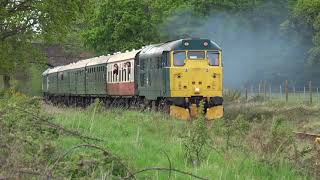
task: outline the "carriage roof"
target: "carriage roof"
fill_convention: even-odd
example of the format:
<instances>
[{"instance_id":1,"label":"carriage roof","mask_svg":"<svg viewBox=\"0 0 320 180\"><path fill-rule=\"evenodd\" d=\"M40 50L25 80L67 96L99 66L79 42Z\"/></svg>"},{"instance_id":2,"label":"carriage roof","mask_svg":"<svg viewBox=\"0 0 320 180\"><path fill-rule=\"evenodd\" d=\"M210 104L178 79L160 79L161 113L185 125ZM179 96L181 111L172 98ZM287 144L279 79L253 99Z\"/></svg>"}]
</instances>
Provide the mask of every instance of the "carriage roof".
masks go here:
<instances>
[{"instance_id":1,"label":"carriage roof","mask_svg":"<svg viewBox=\"0 0 320 180\"><path fill-rule=\"evenodd\" d=\"M131 59L134 59L136 56L140 51L141 50L133 50L133 51L122 53L116 54L111 57L108 61L108 63L119 62L119 61L123 61Z\"/></svg>"}]
</instances>

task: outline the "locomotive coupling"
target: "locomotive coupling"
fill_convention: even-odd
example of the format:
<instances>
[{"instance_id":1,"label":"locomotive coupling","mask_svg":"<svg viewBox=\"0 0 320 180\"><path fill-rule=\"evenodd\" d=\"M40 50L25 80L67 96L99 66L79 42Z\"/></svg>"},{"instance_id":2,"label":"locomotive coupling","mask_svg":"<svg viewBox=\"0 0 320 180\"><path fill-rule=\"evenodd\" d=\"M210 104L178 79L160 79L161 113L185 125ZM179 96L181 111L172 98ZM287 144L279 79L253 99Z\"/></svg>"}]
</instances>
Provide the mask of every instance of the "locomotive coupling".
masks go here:
<instances>
[{"instance_id":1,"label":"locomotive coupling","mask_svg":"<svg viewBox=\"0 0 320 180\"><path fill-rule=\"evenodd\" d=\"M192 105L188 108L181 107L177 106L174 105L170 106L170 116L172 116L178 119L185 120L190 120L199 116L199 106L198 108L196 104L190 104ZM224 109L222 105L218 106L216 106L209 108L206 109L206 111L205 118L208 120L212 120L217 119L223 117L223 115Z\"/></svg>"}]
</instances>

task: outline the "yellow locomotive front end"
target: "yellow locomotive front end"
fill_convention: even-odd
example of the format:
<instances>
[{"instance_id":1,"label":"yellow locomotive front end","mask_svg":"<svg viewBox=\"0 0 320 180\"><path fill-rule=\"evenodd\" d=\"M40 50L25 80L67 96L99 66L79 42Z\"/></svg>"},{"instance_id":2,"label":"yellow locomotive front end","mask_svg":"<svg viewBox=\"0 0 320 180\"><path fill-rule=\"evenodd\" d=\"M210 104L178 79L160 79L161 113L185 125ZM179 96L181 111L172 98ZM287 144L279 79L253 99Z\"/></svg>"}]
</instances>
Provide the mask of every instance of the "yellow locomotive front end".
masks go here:
<instances>
[{"instance_id":1,"label":"yellow locomotive front end","mask_svg":"<svg viewBox=\"0 0 320 180\"><path fill-rule=\"evenodd\" d=\"M220 49L215 49L201 48L201 44L198 49L193 48L184 50L175 50L170 52L171 59L170 74L170 92L171 98L174 98L174 104L170 106L170 114L178 118L188 120L194 117L197 117L199 113L199 107L201 100L204 104L204 109L207 119L211 120L223 117L223 96L222 98L223 81L222 53ZM209 41L203 41L203 47L208 46ZM189 42L185 42L185 46L188 47Z\"/></svg>"}]
</instances>

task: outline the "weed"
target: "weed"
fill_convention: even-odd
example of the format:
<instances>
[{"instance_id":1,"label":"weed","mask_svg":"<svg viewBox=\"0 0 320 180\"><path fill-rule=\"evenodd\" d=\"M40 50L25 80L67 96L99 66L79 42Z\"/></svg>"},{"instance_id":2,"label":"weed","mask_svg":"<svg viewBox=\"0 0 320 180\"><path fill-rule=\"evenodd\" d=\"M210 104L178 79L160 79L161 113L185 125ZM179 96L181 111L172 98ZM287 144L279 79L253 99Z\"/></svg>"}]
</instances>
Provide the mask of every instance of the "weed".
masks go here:
<instances>
[{"instance_id":1,"label":"weed","mask_svg":"<svg viewBox=\"0 0 320 180\"><path fill-rule=\"evenodd\" d=\"M209 138L208 137L208 129L207 129L205 117L203 113L201 113L197 119L193 121L190 127L189 132L186 138L184 143L185 149L185 154L187 161L191 162L193 166L199 166L203 160L207 158L208 153L206 153L207 143ZM199 108L199 112L203 112L204 108L204 104L205 103L201 102Z\"/></svg>"},{"instance_id":2,"label":"weed","mask_svg":"<svg viewBox=\"0 0 320 180\"><path fill-rule=\"evenodd\" d=\"M241 97L241 91L230 89L225 89L223 92L223 96L225 101L231 102L235 101L239 101Z\"/></svg>"}]
</instances>

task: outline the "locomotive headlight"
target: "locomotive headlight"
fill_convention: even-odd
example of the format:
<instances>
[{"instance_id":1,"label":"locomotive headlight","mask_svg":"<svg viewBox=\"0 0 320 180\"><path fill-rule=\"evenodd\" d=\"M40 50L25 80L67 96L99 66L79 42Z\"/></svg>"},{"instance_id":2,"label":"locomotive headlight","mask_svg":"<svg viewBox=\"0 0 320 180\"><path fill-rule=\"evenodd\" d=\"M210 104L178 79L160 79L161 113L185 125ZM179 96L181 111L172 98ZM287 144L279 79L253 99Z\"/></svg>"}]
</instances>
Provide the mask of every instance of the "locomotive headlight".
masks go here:
<instances>
[{"instance_id":1,"label":"locomotive headlight","mask_svg":"<svg viewBox=\"0 0 320 180\"><path fill-rule=\"evenodd\" d=\"M184 44L185 46L189 46L189 42L185 42Z\"/></svg>"},{"instance_id":2,"label":"locomotive headlight","mask_svg":"<svg viewBox=\"0 0 320 180\"><path fill-rule=\"evenodd\" d=\"M208 42L204 42L204 44L203 45L207 47L208 46Z\"/></svg>"},{"instance_id":3,"label":"locomotive headlight","mask_svg":"<svg viewBox=\"0 0 320 180\"><path fill-rule=\"evenodd\" d=\"M195 88L194 93L196 94L200 94L200 88Z\"/></svg>"}]
</instances>

